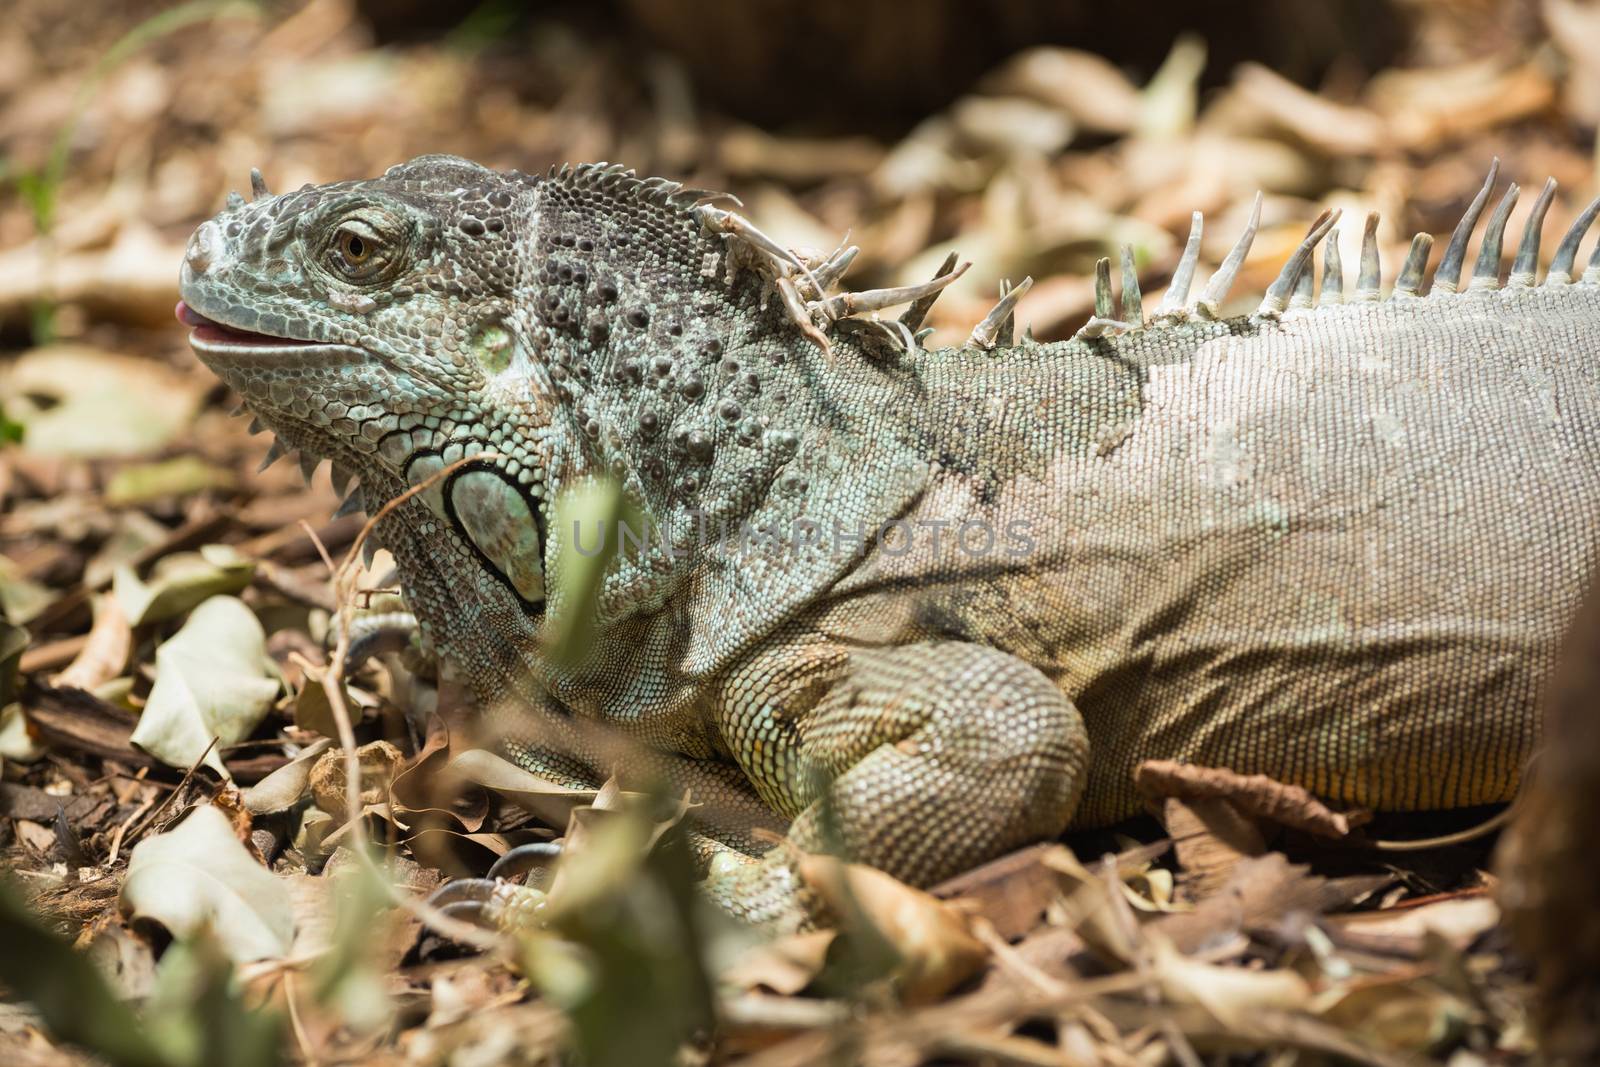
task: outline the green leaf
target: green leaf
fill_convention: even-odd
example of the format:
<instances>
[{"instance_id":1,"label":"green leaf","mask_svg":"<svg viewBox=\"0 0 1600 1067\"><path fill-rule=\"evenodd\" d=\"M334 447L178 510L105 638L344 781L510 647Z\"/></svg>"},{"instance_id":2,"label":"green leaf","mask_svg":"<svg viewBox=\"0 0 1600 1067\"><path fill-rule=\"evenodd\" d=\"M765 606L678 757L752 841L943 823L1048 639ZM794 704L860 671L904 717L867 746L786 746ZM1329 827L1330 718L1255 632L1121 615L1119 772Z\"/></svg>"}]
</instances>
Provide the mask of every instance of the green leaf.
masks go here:
<instances>
[{"instance_id":1,"label":"green leaf","mask_svg":"<svg viewBox=\"0 0 1600 1067\"><path fill-rule=\"evenodd\" d=\"M188 1067L277 1067L283 1063L284 1020L277 1012L251 1008L220 940L211 927L201 926L190 936L174 942L164 954L157 969L155 985L145 1007L146 1029L172 1061Z\"/></svg>"},{"instance_id":2,"label":"green leaf","mask_svg":"<svg viewBox=\"0 0 1600 1067\"><path fill-rule=\"evenodd\" d=\"M550 602L545 638L547 655L555 664L572 665L581 662L593 648L597 632L598 600L607 572L616 558L620 547L619 522L639 532L649 528L626 500L620 482L607 476L583 482L564 493L555 501L553 539L557 546L555 570L556 590Z\"/></svg>"},{"instance_id":3,"label":"green leaf","mask_svg":"<svg viewBox=\"0 0 1600 1067\"><path fill-rule=\"evenodd\" d=\"M23 442L24 430L23 425L7 416L2 406L0 406L0 446L11 444L19 444Z\"/></svg>"},{"instance_id":4,"label":"green leaf","mask_svg":"<svg viewBox=\"0 0 1600 1067\"><path fill-rule=\"evenodd\" d=\"M36 1007L48 1028L58 1038L93 1052L117 1067L176 1067L147 1036L131 1009L115 997L107 983L89 960L73 951L67 941L47 929L24 906L9 887L0 882L0 982Z\"/></svg>"},{"instance_id":5,"label":"green leaf","mask_svg":"<svg viewBox=\"0 0 1600 1067\"><path fill-rule=\"evenodd\" d=\"M358 862L348 866L337 876L333 941L328 951L321 955L310 972L316 1002L332 1006L335 1016L357 1033L372 1033L390 1024L395 1010L377 962L383 939L375 936L392 908L391 893L378 874L381 866Z\"/></svg>"},{"instance_id":6,"label":"green leaf","mask_svg":"<svg viewBox=\"0 0 1600 1067\"><path fill-rule=\"evenodd\" d=\"M0 616L15 623L27 623L37 616L56 598L49 588L22 575L8 558L0 555Z\"/></svg>"},{"instance_id":7,"label":"green leaf","mask_svg":"<svg viewBox=\"0 0 1600 1067\"><path fill-rule=\"evenodd\" d=\"M229 489L237 483L234 475L195 456L182 456L154 463L132 465L118 470L107 482L104 493L106 503L113 507L129 506L165 497L181 497L209 489Z\"/></svg>"},{"instance_id":8,"label":"green leaf","mask_svg":"<svg viewBox=\"0 0 1600 1067\"><path fill-rule=\"evenodd\" d=\"M524 941L523 960L533 981L571 1016L578 1061L593 1067L665 1067L678 1063L683 1043L712 1024L712 991L701 947L707 940L700 927L700 903L693 884L693 864L681 826L669 830L651 847L658 831L639 808L616 811L591 809L581 844L564 854L549 896L546 914L552 927L582 951L554 950L537 937Z\"/></svg>"},{"instance_id":9,"label":"green leaf","mask_svg":"<svg viewBox=\"0 0 1600 1067\"><path fill-rule=\"evenodd\" d=\"M221 747L244 739L261 723L279 692L280 682L266 654L264 633L258 620L243 602L234 597L213 597L196 609L182 628L156 651L156 679L130 741L170 766L188 768L205 753L205 764L227 778L220 754L215 747L206 752L214 736Z\"/></svg>"}]
</instances>

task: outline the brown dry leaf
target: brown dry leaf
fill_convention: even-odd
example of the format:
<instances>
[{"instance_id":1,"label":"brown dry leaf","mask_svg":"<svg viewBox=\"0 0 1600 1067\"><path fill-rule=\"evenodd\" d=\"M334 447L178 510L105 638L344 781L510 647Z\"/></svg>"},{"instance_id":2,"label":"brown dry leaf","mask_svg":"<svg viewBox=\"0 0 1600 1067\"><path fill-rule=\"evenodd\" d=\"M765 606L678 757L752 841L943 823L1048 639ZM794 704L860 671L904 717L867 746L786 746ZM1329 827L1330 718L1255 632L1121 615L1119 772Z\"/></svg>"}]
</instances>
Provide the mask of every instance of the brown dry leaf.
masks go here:
<instances>
[{"instance_id":1,"label":"brown dry leaf","mask_svg":"<svg viewBox=\"0 0 1600 1067\"><path fill-rule=\"evenodd\" d=\"M335 742L323 737L309 746L288 763L274 771L262 780L242 790L241 799L246 809L254 814L265 814L286 810L298 803L306 795L313 765Z\"/></svg>"},{"instance_id":2,"label":"brown dry leaf","mask_svg":"<svg viewBox=\"0 0 1600 1067\"><path fill-rule=\"evenodd\" d=\"M1031 97L1059 108L1080 126L1100 133L1128 133L1138 121L1141 106L1139 91L1114 64L1099 55L1070 48L1039 47L1024 51L1005 64L985 85L996 90Z\"/></svg>"},{"instance_id":3,"label":"brown dry leaf","mask_svg":"<svg viewBox=\"0 0 1600 1067\"><path fill-rule=\"evenodd\" d=\"M91 691L120 674L127 662L132 646L132 631L118 597L103 594L93 598L94 621L84 647L68 666L51 678L52 686L74 688Z\"/></svg>"},{"instance_id":4,"label":"brown dry leaf","mask_svg":"<svg viewBox=\"0 0 1600 1067\"><path fill-rule=\"evenodd\" d=\"M1347 836L1351 827L1367 820L1366 813L1335 813L1302 787L1282 783L1266 775L1241 775L1224 768L1205 767L1168 760L1145 760L1135 770L1135 784L1148 803L1161 798L1172 797L1187 801L1225 799L1244 813L1304 832L1326 837L1341 838Z\"/></svg>"},{"instance_id":5,"label":"brown dry leaf","mask_svg":"<svg viewBox=\"0 0 1600 1067\"><path fill-rule=\"evenodd\" d=\"M736 958L719 976L723 984L741 992L763 989L782 995L797 994L811 983L824 968L829 947L838 935L838 930L812 930L788 935L755 945Z\"/></svg>"},{"instance_id":6,"label":"brown dry leaf","mask_svg":"<svg viewBox=\"0 0 1600 1067\"><path fill-rule=\"evenodd\" d=\"M1556 100L1556 85L1537 61L1507 68L1500 59L1492 58L1460 66L1388 71L1373 77L1365 94L1373 109L1385 115L1392 139L1398 147L1422 151L1549 110Z\"/></svg>"},{"instance_id":7,"label":"brown dry leaf","mask_svg":"<svg viewBox=\"0 0 1600 1067\"><path fill-rule=\"evenodd\" d=\"M485 750L469 750L454 757L443 771L496 793L535 815L549 826L566 826L575 808L595 802L599 790L569 788L539 777Z\"/></svg>"},{"instance_id":8,"label":"brown dry leaf","mask_svg":"<svg viewBox=\"0 0 1600 1067\"><path fill-rule=\"evenodd\" d=\"M1346 930L1372 937L1387 937L1420 941L1430 931L1461 951L1498 923L1501 911L1492 897L1485 892L1474 895L1454 897L1412 907L1394 908L1332 917L1329 921Z\"/></svg>"},{"instance_id":9,"label":"brown dry leaf","mask_svg":"<svg viewBox=\"0 0 1600 1067\"><path fill-rule=\"evenodd\" d=\"M1263 855L1266 850L1265 838L1256 822L1225 799L1208 798L1185 801L1170 797L1163 804L1161 819L1168 834L1173 840L1178 860L1184 871L1183 884L1192 898L1204 899L1231 880L1233 872L1241 859Z\"/></svg>"},{"instance_id":10,"label":"brown dry leaf","mask_svg":"<svg viewBox=\"0 0 1600 1067\"><path fill-rule=\"evenodd\" d=\"M1262 856L1242 859L1234 868L1229 882L1219 891L1199 902L1192 912L1166 915L1154 921L1150 928L1185 952L1191 952L1221 935L1272 927L1290 912L1300 911L1319 916L1350 904L1390 881L1389 876L1362 876L1334 879L1311 874L1307 865L1291 864L1281 853L1271 852Z\"/></svg>"},{"instance_id":11,"label":"brown dry leaf","mask_svg":"<svg viewBox=\"0 0 1600 1067\"><path fill-rule=\"evenodd\" d=\"M1141 946L1138 921L1124 895L1111 890L1109 879L1085 867L1070 850L1058 845L1040 857L1043 864L1058 873L1062 896L1060 903L1067 927L1074 931L1092 951L1107 963L1122 966L1129 965L1139 957ZM1108 874L1121 886L1115 869Z\"/></svg>"},{"instance_id":12,"label":"brown dry leaf","mask_svg":"<svg viewBox=\"0 0 1600 1067\"><path fill-rule=\"evenodd\" d=\"M1251 970L1242 967L1210 964L1184 956L1172 944L1157 936L1149 937L1152 970L1166 999L1175 1003L1195 1003L1205 1008L1220 1022L1229 1027L1242 1027L1252 1012L1265 1009L1296 1010L1309 1004L1312 991L1306 980L1290 969Z\"/></svg>"},{"instance_id":13,"label":"brown dry leaf","mask_svg":"<svg viewBox=\"0 0 1600 1067\"><path fill-rule=\"evenodd\" d=\"M1056 846L1041 844L1014 852L937 885L929 891L938 898L953 901L968 914L985 918L1004 939L1018 937L1037 926L1046 907L1058 893L1058 880L1054 871L1042 863L1044 855Z\"/></svg>"},{"instance_id":14,"label":"brown dry leaf","mask_svg":"<svg viewBox=\"0 0 1600 1067\"><path fill-rule=\"evenodd\" d=\"M1023 154L1042 156L1055 156L1072 141L1076 131L1070 118L1059 109L1019 97L969 96L955 102L949 113L954 130L963 143L981 152L1004 155Z\"/></svg>"},{"instance_id":15,"label":"brown dry leaf","mask_svg":"<svg viewBox=\"0 0 1600 1067\"><path fill-rule=\"evenodd\" d=\"M1469 1006L1431 981L1409 977L1397 980L1382 978L1351 983L1316 997L1315 1014L1347 1032L1358 1034L1365 1040L1396 1051L1427 1052L1442 1048L1446 1042L1458 1036L1472 1012Z\"/></svg>"},{"instance_id":16,"label":"brown dry leaf","mask_svg":"<svg viewBox=\"0 0 1600 1067\"><path fill-rule=\"evenodd\" d=\"M156 968L153 948L147 940L136 935L114 911L106 911L75 939L75 946L84 952L111 982L118 995L124 998L142 1000L151 994L156 979Z\"/></svg>"},{"instance_id":17,"label":"brown dry leaf","mask_svg":"<svg viewBox=\"0 0 1600 1067\"><path fill-rule=\"evenodd\" d=\"M793 137L776 137L755 127L735 126L717 140L717 158L722 167L734 175L772 178L791 184L806 184L815 181L867 175L882 162L886 151L876 142L864 137L821 139Z\"/></svg>"},{"instance_id":18,"label":"brown dry leaf","mask_svg":"<svg viewBox=\"0 0 1600 1067\"><path fill-rule=\"evenodd\" d=\"M1135 772L1136 785L1149 807L1159 805L1163 823L1175 843L1178 859L1185 872L1183 882L1194 898L1204 899L1227 883L1240 859L1264 854L1275 824L1329 836L1344 836L1349 831L1350 817L1332 812L1302 788L1286 785L1263 775L1242 776L1222 768L1209 768L1165 760L1151 760L1142 762Z\"/></svg>"},{"instance_id":19,"label":"brown dry leaf","mask_svg":"<svg viewBox=\"0 0 1600 1067\"><path fill-rule=\"evenodd\" d=\"M1572 119L1589 126L1600 123L1600 6L1575 0L1543 0L1542 10L1552 41L1571 64L1563 90L1563 104Z\"/></svg>"},{"instance_id":20,"label":"brown dry leaf","mask_svg":"<svg viewBox=\"0 0 1600 1067\"><path fill-rule=\"evenodd\" d=\"M1299 86L1260 64L1246 61L1236 69L1234 83L1245 102L1255 107L1263 119L1290 132L1307 144L1330 156L1367 155L1382 151L1391 137L1384 121L1366 108L1335 103Z\"/></svg>"},{"instance_id":21,"label":"brown dry leaf","mask_svg":"<svg viewBox=\"0 0 1600 1067\"><path fill-rule=\"evenodd\" d=\"M905 1003L916 1004L936 1000L980 970L988 958L988 949L972 934L966 917L925 892L913 888L880 871L820 854L802 856L796 864L803 883L818 894L836 915L861 914L901 957L895 972L896 984Z\"/></svg>"},{"instance_id":22,"label":"brown dry leaf","mask_svg":"<svg viewBox=\"0 0 1600 1067\"><path fill-rule=\"evenodd\" d=\"M356 749L361 777L360 801L364 809L386 803L390 786L404 759L402 753L390 742L379 740L363 745ZM346 758L343 750L323 752L313 765L308 780L313 801L318 808L340 820L347 818L347 793Z\"/></svg>"},{"instance_id":23,"label":"brown dry leaf","mask_svg":"<svg viewBox=\"0 0 1600 1067\"><path fill-rule=\"evenodd\" d=\"M121 226L113 243L107 249L50 255L41 241L0 253L0 321L21 317L35 303L56 301L84 306L100 317L151 326L169 323L177 296L177 274L173 266L182 260L184 246L166 241L145 225L129 222Z\"/></svg>"},{"instance_id":24,"label":"brown dry leaf","mask_svg":"<svg viewBox=\"0 0 1600 1067\"><path fill-rule=\"evenodd\" d=\"M305 675L293 701L293 718L296 726L302 730L326 737L338 737L339 727L324 682L326 671L307 670L304 666L294 665ZM352 726L359 726L366 718L364 705L355 700L350 689L341 681L340 690L344 697L346 711Z\"/></svg>"}]
</instances>

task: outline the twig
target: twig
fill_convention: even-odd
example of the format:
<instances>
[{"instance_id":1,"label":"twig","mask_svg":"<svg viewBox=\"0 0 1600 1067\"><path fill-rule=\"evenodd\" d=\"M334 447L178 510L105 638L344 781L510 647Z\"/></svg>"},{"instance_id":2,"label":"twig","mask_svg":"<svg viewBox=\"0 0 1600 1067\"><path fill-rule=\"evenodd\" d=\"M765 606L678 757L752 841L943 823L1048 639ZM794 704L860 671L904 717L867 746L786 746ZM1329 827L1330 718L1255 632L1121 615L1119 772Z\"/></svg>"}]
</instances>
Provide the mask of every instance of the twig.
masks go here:
<instances>
[{"instance_id":1,"label":"twig","mask_svg":"<svg viewBox=\"0 0 1600 1067\"><path fill-rule=\"evenodd\" d=\"M336 615L336 641L327 670L322 673L321 682L335 723L345 763L346 809L350 816L351 850L383 884L396 904L444 935L485 952L501 948L501 940L473 925L451 917L393 886L372 858L370 841L360 803L361 773L354 732L342 686L344 665L351 641L350 631L355 598L355 565L364 544L379 523L402 504L470 463L501 458L498 454L486 452L466 456L450 464L390 500L366 521L337 568L317 541L318 549L332 570L330 581L338 608Z\"/></svg>"},{"instance_id":2,"label":"twig","mask_svg":"<svg viewBox=\"0 0 1600 1067\"><path fill-rule=\"evenodd\" d=\"M305 1029L297 1007L294 984L295 970L286 968L282 973L284 986L284 997L291 1026L297 1044L307 1067L317 1067L317 1058L312 1050L310 1038Z\"/></svg>"},{"instance_id":3,"label":"twig","mask_svg":"<svg viewBox=\"0 0 1600 1067\"><path fill-rule=\"evenodd\" d=\"M153 795L148 797L124 820L115 828L107 856L104 862L104 866L109 867L116 863L122 842L128 829L135 820L139 818L153 806L157 803L158 795ZM177 790L173 790L168 796L173 795Z\"/></svg>"},{"instance_id":4,"label":"twig","mask_svg":"<svg viewBox=\"0 0 1600 1067\"><path fill-rule=\"evenodd\" d=\"M161 802L140 824L137 829L126 835L131 844L142 835L146 828L154 822L183 790L193 777L219 740L219 736L213 735L212 739L197 759L188 769L173 790L164 797Z\"/></svg>"}]
</instances>

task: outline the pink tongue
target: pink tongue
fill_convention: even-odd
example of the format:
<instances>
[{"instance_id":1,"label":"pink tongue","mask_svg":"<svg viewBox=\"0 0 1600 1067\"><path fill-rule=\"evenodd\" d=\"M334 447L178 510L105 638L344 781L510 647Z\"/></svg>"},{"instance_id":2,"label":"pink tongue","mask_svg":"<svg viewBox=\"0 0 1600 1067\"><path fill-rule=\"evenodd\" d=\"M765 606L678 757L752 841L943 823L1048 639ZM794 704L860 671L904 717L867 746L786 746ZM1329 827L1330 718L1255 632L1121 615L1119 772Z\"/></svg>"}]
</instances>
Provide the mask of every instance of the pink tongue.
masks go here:
<instances>
[{"instance_id":1,"label":"pink tongue","mask_svg":"<svg viewBox=\"0 0 1600 1067\"><path fill-rule=\"evenodd\" d=\"M181 323L193 327L208 325L213 325L212 321L202 316L186 305L181 299L175 306L175 316Z\"/></svg>"}]
</instances>

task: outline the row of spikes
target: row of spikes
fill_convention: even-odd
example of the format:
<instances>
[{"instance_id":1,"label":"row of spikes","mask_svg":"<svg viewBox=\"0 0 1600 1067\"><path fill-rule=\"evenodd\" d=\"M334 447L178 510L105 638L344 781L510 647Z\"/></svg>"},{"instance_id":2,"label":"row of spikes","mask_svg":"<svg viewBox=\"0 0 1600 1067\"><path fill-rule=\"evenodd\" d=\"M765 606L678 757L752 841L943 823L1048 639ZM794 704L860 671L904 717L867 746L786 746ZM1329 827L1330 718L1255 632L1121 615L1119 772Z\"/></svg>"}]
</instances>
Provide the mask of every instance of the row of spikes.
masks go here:
<instances>
[{"instance_id":1,"label":"row of spikes","mask_svg":"<svg viewBox=\"0 0 1600 1067\"><path fill-rule=\"evenodd\" d=\"M1215 320L1258 231L1263 197L1257 192L1245 230L1196 300L1188 301L1198 257L1203 225L1201 212L1195 212L1186 246L1151 324L1158 325L1194 319ZM1274 317L1285 310L1312 307L1314 278L1311 262L1317 244L1327 237L1320 307L1344 302L1343 273L1336 226L1339 210L1323 211L1269 288L1253 317ZM1094 316L1074 336L1087 339L1144 326L1142 300L1131 247L1121 247L1122 296L1113 304L1108 257L1096 263ZM1434 275L1430 293L1457 293L1471 237L1498 178L1499 158L1492 160L1486 180L1456 226ZM1506 224L1521 192L1513 182L1489 217L1467 289L1499 289L1500 267ZM1507 284L1510 289L1535 285L1543 222L1558 184L1548 179L1529 214ZM1544 285L1570 285L1579 246L1600 211L1599 196L1581 212L1561 241L1544 279ZM1375 211L1366 217L1353 303L1381 301L1381 269L1376 234L1379 216ZM1389 299L1418 298L1433 244L1431 234L1415 234ZM1582 278L1583 284L1600 284L1600 248L1596 247Z\"/></svg>"},{"instance_id":2,"label":"row of spikes","mask_svg":"<svg viewBox=\"0 0 1600 1067\"><path fill-rule=\"evenodd\" d=\"M336 519L368 511L362 486L352 473L336 462L330 462L330 482L335 492L343 499L331 518ZM274 435L267 453L257 468L258 472L263 472L285 456L294 451L302 475L309 487L318 468L325 459L304 449L295 450L286 445L281 438ZM376 536L370 534L362 547L365 563L370 567L374 552L381 547ZM258 417L253 417L247 431L253 435L265 432L266 428ZM248 413L247 405L241 403L230 413L235 416Z\"/></svg>"},{"instance_id":3,"label":"row of spikes","mask_svg":"<svg viewBox=\"0 0 1600 1067\"><path fill-rule=\"evenodd\" d=\"M966 270L952 252L928 283L826 296L858 249L850 245L817 262L806 261L733 212L697 204L704 225L727 238L736 238L763 264L797 327L827 352L826 329L839 319L910 302L910 308L888 324L872 316L871 321L899 339L910 354L927 334L921 325L938 294ZM1194 301L1190 300L1203 230L1203 215L1195 211L1186 244L1167 290L1150 321L1145 319L1134 257L1128 245L1121 248L1121 300L1113 301L1108 257L1096 263L1094 314L1074 337L1083 338L1198 319L1216 320L1259 229L1263 198L1258 191L1243 233ZM1326 239L1321 306L1345 301L1337 225L1342 212L1334 208L1318 216L1251 316L1270 319L1287 310L1312 307L1314 286L1312 263L1317 246ZM1483 185L1458 222L1433 277L1430 293L1457 293L1472 235L1498 179L1500 160L1493 159ZM1468 286L1469 290L1498 289L1505 227L1521 191L1513 182L1489 217ZM1546 182L1526 223L1507 285L1512 288L1535 285L1543 222L1557 186L1552 178ZM1013 340L1015 305L1033 284L1030 276L1015 286L1002 281L999 301L971 332L966 343L988 350ZM1560 243L1545 278L1545 285L1570 285L1579 246L1600 211L1599 196L1576 219ZM1379 214L1370 212L1365 221L1360 261L1352 303L1381 301L1381 267L1376 234ZM1413 238L1390 299L1419 298L1434 238L1421 232ZM1581 281L1600 285L1600 250L1597 246Z\"/></svg>"}]
</instances>

